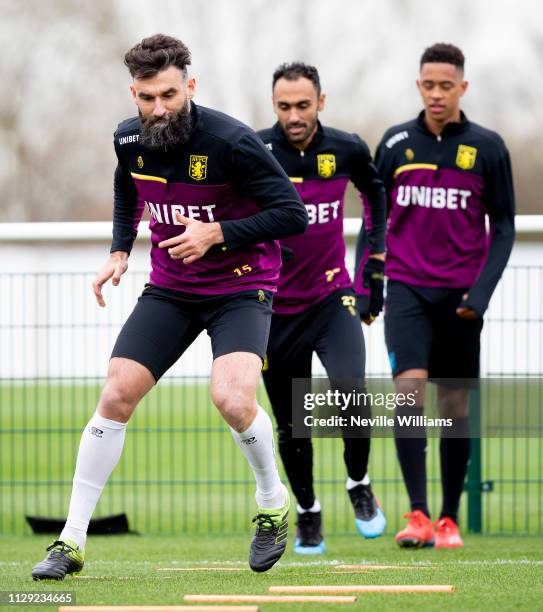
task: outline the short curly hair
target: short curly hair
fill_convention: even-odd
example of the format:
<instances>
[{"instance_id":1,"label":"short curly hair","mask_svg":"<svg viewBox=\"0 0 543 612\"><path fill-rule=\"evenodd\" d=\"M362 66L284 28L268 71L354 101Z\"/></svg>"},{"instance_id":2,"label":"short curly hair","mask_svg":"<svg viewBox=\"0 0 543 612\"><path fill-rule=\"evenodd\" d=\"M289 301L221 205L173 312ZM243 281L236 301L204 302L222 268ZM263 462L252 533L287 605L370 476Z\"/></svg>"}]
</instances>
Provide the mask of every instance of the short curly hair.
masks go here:
<instances>
[{"instance_id":1,"label":"short curly hair","mask_svg":"<svg viewBox=\"0 0 543 612\"><path fill-rule=\"evenodd\" d=\"M276 83L281 78L285 78L286 80L293 81L301 77L309 79L314 85L318 95L321 93L321 87L319 75L317 68L298 61L281 64L274 72L272 80L272 91Z\"/></svg>"},{"instance_id":2,"label":"short curly hair","mask_svg":"<svg viewBox=\"0 0 543 612\"><path fill-rule=\"evenodd\" d=\"M445 63L454 65L462 71L464 70L465 57L460 49L452 44L442 43L437 43L425 49L420 60L421 69L424 63Z\"/></svg>"},{"instance_id":3,"label":"short curly hair","mask_svg":"<svg viewBox=\"0 0 543 612\"><path fill-rule=\"evenodd\" d=\"M180 69L186 78L187 72L187 66L191 64L191 55L189 50L183 42L173 37L162 34L156 34L152 36L145 38L133 47L125 54L124 62L133 78L143 79L151 77L173 65Z\"/></svg>"}]
</instances>

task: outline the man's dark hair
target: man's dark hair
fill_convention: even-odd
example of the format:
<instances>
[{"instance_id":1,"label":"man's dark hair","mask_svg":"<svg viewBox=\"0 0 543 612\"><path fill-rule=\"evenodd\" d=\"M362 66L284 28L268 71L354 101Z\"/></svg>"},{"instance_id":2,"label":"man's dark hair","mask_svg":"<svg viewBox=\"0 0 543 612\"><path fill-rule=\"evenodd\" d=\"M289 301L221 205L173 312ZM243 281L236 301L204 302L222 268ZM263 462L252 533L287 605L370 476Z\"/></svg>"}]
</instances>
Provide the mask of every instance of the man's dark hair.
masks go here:
<instances>
[{"instance_id":1,"label":"man's dark hair","mask_svg":"<svg viewBox=\"0 0 543 612\"><path fill-rule=\"evenodd\" d=\"M156 34L152 36L144 39L125 54L124 62L133 78L149 78L166 69L172 65L180 69L186 78L187 72L187 66L191 64L191 57L190 52L183 42L175 38L161 34Z\"/></svg>"},{"instance_id":2,"label":"man's dark hair","mask_svg":"<svg viewBox=\"0 0 543 612\"><path fill-rule=\"evenodd\" d=\"M451 44L441 43L436 43L425 50L420 59L420 67L422 68L423 64L428 63L444 63L451 64L463 71L465 59L461 50L457 47Z\"/></svg>"},{"instance_id":3,"label":"man's dark hair","mask_svg":"<svg viewBox=\"0 0 543 612\"><path fill-rule=\"evenodd\" d=\"M297 61L298 62L284 63L275 70L272 81L272 91L276 83L281 78L285 78L286 80L293 81L302 77L310 80L314 85L318 95L321 93L321 85L318 70L313 66Z\"/></svg>"}]
</instances>

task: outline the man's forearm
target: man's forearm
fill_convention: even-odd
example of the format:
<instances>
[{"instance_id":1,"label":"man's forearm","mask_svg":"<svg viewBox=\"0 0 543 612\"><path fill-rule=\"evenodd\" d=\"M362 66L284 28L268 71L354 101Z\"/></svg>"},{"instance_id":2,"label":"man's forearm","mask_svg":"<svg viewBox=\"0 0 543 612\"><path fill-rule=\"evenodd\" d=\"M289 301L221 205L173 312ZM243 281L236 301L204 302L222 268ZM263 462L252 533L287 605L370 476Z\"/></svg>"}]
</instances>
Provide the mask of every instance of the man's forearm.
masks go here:
<instances>
[{"instance_id":1,"label":"man's forearm","mask_svg":"<svg viewBox=\"0 0 543 612\"><path fill-rule=\"evenodd\" d=\"M127 176L119 164L115 170L114 183L113 232L113 238L110 252L123 251L130 253L135 239L137 235L137 227L143 211L143 206L138 207L137 193L131 178Z\"/></svg>"},{"instance_id":2,"label":"man's forearm","mask_svg":"<svg viewBox=\"0 0 543 612\"><path fill-rule=\"evenodd\" d=\"M368 241L371 254L384 253L385 249L386 213L387 206L386 201L386 193L381 183L375 189L372 195L368 196L370 208L371 228L367 230L368 236Z\"/></svg>"},{"instance_id":3,"label":"man's forearm","mask_svg":"<svg viewBox=\"0 0 543 612\"><path fill-rule=\"evenodd\" d=\"M263 242L267 242L303 233L307 227L308 219L305 207L301 204L274 208L269 209L245 219L222 221L220 223L223 235L223 240L229 249L245 247Z\"/></svg>"},{"instance_id":4,"label":"man's forearm","mask_svg":"<svg viewBox=\"0 0 543 612\"><path fill-rule=\"evenodd\" d=\"M512 222L502 221L499 224L495 225L492 240L490 246L487 260L478 278L468 293L468 298L465 303L466 306L470 307L482 317L487 308L493 293L506 267L514 242L514 226Z\"/></svg>"}]
</instances>

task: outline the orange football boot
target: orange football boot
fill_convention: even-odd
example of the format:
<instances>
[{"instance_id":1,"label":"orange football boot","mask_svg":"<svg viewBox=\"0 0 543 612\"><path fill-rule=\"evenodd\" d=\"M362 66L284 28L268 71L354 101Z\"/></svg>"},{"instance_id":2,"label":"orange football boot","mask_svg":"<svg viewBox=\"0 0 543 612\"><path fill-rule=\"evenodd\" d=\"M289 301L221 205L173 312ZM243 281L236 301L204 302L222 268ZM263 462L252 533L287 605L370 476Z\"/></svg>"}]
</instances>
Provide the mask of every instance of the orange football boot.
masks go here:
<instances>
[{"instance_id":1,"label":"orange football boot","mask_svg":"<svg viewBox=\"0 0 543 612\"><path fill-rule=\"evenodd\" d=\"M434 546L434 531L432 522L421 510L415 510L404 515L404 517L409 519L407 526L394 537L401 548L417 548L430 547Z\"/></svg>"},{"instance_id":2,"label":"orange football boot","mask_svg":"<svg viewBox=\"0 0 543 612\"><path fill-rule=\"evenodd\" d=\"M464 546L463 542L461 538L458 525L450 517L443 517L435 523L435 548L459 548Z\"/></svg>"}]
</instances>

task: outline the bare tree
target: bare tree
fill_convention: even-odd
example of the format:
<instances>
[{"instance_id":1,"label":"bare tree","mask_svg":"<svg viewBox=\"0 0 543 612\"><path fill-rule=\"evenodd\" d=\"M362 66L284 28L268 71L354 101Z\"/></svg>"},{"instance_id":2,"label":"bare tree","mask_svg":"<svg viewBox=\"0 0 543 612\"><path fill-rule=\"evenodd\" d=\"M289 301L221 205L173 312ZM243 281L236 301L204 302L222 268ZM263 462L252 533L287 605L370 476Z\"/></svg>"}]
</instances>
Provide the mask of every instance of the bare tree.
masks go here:
<instances>
[{"instance_id":1,"label":"bare tree","mask_svg":"<svg viewBox=\"0 0 543 612\"><path fill-rule=\"evenodd\" d=\"M463 105L472 119L503 133L512 151L521 211L541 212L538 183L543 170L543 150L539 136L543 119L538 104L542 96L543 30L537 0L492 0L436 2L432 0L384 0L378 3L367 0L274 0L208 0L204 3L170 0L152 3L145 0L0 0L0 37L3 83L8 86L0 99L0 188L3 202L0 221L109 219L111 215L111 184L115 158L111 144L113 131L120 120L135 113L128 91L129 77L122 63L124 52L140 38L161 31L180 37L190 46L194 59L193 72L198 78L197 102L224 110L258 129L274 122L270 99L272 73L279 63L299 59L318 65L328 100L322 121L362 134L373 147L386 127L415 115L420 105L415 86L419 56L425 47L441 39L459 44L466 53L470 89Z\"/></svg>"}]
</instances>

